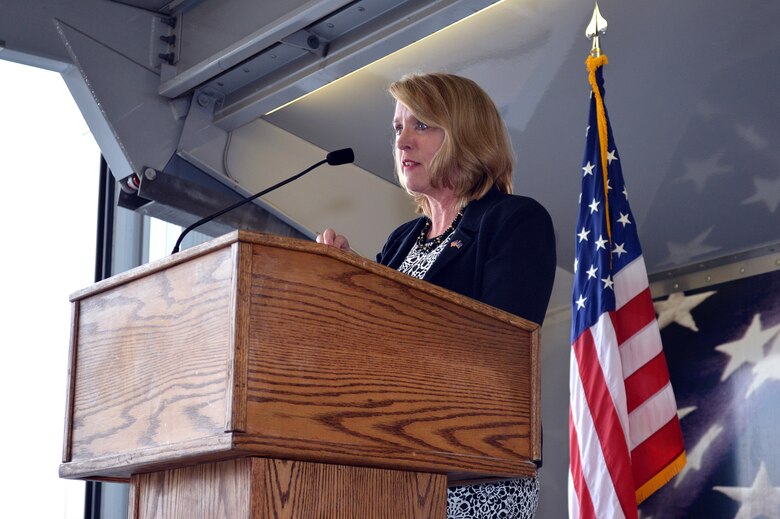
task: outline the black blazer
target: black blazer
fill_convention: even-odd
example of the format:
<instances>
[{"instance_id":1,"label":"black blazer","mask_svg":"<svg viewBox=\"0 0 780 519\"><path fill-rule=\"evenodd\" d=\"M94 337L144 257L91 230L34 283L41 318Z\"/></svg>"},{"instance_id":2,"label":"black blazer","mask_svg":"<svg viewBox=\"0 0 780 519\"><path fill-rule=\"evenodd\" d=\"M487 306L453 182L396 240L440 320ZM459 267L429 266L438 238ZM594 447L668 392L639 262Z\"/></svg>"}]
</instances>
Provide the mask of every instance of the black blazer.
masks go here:
<instances>
[{"instance_id":1,"label":"black blazer","mask_svg":"<svg viewBox=\"0 0 780 519\"><path fill-rule=\"evenodd\" d=\"M453 234L450 243L431 266L423 279L437 285L504 310L539 324L543 323L552 288L556 264L555 237L551 219L544 207L531 198L504 194L494 189L480 199L469 203L457 228ZM407 256L424 225L426 218L421 217L404 224L392 232L377 259L381 264L397 269Z\"/></svg>"}]
</instances>

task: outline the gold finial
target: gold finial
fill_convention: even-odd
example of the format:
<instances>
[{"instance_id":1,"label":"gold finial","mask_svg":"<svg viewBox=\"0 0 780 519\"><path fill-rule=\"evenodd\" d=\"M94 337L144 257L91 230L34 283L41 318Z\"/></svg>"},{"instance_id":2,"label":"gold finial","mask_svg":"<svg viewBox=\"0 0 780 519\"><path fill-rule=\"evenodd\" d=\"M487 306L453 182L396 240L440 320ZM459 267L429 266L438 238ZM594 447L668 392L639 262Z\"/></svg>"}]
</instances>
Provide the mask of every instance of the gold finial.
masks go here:
<instances>
[{"instance_id":1,"label":"gold finial","mask_svg":"<svg viewBox=\"0 0 780 519\"><path fill-rule=\"evenodd\" d=\"M598 3L596 1L592 18L586 30L585 36L592 40L592 45L591 54L593 57L597 57L601 55L601 51L599 39L599 36L605 34L608 25L606 20L601 15L598 7Z\"/></svg>"}]
</instances>

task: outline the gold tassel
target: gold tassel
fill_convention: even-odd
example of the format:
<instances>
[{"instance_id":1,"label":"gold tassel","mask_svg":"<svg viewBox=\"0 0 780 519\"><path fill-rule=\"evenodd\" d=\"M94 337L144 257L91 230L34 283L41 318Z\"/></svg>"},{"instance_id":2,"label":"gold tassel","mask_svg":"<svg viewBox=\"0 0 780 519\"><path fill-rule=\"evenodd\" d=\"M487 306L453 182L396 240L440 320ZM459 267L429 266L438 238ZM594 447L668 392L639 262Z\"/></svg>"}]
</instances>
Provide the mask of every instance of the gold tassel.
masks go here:
<instances>
[{"instance_id":1,"label":"gold tassel","mask_svg":"<svg viewBox=\"0 0 780 519\"><path fill-rule=\"evenodd\" d=\"M611 227L608 197L608 138L607 123L603 100L596 79L596 70L609 62L605 54L602 54L597 57L589 56L585 63L589 73L588 78L596 101L597 117L597 122L600 146L600 155L602 164L603 186L605 203L606 223L606 227L610 248L610 268L612 264L612 259L611 252L613 247L611 233Z\"/></svg>"}]
</instances>

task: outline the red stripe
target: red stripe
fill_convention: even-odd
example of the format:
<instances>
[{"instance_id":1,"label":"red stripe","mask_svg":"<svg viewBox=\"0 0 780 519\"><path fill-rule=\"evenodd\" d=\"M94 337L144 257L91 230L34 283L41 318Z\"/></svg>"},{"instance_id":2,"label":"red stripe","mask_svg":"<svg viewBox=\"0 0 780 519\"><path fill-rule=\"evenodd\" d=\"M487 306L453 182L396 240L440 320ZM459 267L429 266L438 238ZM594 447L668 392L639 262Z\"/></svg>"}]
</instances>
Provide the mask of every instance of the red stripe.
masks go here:
<instances>
[{"instance_id":1,"label":"red stripe","mask_svg":"<svg viewBox=\"0 0 780 519\"><path fill-rule=\"evenodd\" d=\"M629 518L638 516L630 457L623 430L596 353L596 348L591 331L587 329L578 337L573 346L573 351L577 358L577 363L586 399L601 446L605 460L617 497L625 516Z\"/></svg>"},{"instance_id":2,"label":"red stripe","mask_svg":"<svg viewBox=\"0 0 780 519\"><path fill-rule=\"evenodd\" d=\"M578 440L570 406L569 421L569 429L570 467L573 484L577 497L579 512L579 519L596 519L596 515L591 495L583 476Z\"/></svg>"},{"instance_id":3,"label":"red stripe","mask_svg":"<svg viewBox=\"0 0 780 519\"><path fill-rule=\"evenodd\" d=\"M651 295L649 287L638 294L619 309L617 310L616 315L611 315L619 346L646 326L656 318Z\"/></svg>"},{"instance_id":4,"label":"red stripe","mask_svg":"<svg viewBox=\"0 0 780 519\"><path fill-rule=\"evenodd\" d=\"M649 398L665 387L669 383L670 378L664 353L662 351L625 379L625 383L627 402L627 408L630 413Z\"/></svg>"},{"instance_id":5,"label":"red stripe","mask_svg":"<svg viewBox=\"0 0 780 519\"><path fill-rule=\"evenodd\" d=\"M678 457L684 450L683 438L679 420L677 415L655 433L632 450L633 471L636 488L638 489Z\"/></svg>"}]
</instances>

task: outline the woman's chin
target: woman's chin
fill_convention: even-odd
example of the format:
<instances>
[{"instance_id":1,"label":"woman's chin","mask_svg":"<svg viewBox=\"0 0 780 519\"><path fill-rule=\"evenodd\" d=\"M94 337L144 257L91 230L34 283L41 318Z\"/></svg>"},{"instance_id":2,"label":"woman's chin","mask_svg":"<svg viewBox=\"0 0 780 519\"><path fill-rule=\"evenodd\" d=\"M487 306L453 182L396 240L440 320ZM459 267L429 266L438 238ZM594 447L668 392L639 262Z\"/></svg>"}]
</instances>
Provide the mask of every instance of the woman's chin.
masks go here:
<instances>
[{"instance_id":1,"label":"woman's chin","mask_svg":"<svg viewBox=\"0 0 780 519\"><path fill-rule=\"evenodd\" d=\"M415 178L410 176L405 176L402 184L406 190L406 191L415 195L420 195L425 193L430 190L430 185L426 182L422 182Z\"/></svg>"}]
</instances>

